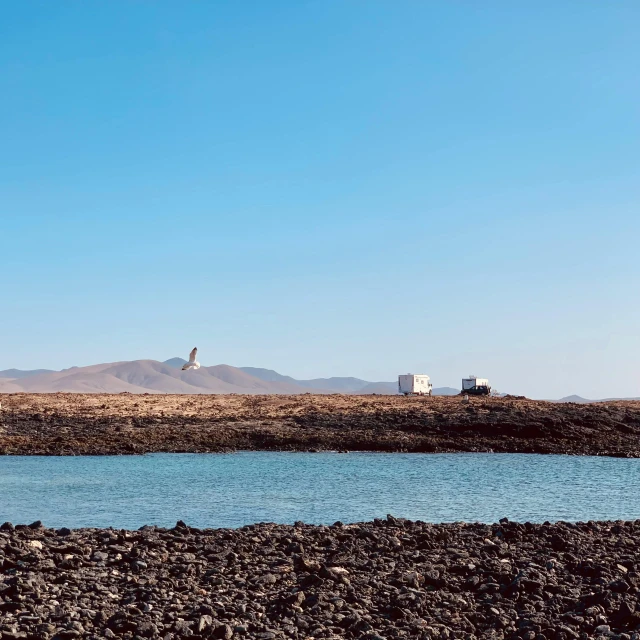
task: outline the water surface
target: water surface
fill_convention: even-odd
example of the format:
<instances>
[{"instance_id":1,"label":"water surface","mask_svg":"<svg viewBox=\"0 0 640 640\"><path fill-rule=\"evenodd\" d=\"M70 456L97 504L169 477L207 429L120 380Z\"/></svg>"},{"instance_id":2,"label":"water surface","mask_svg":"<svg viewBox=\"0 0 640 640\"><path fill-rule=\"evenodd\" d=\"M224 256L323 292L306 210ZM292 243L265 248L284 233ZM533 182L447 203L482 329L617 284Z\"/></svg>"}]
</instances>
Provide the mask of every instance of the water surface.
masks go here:
<instances>
[{"instance_id":1,"label":"water surface","mask_svg":"<svg viewBox=\"0 0 640 640\"><path fill-rule=\"evenodd\" d=\"M46 526L138 528L146 523L172 527L179 518L196 527L235 527L257 522L292 523L299 520L309 523L357 522L388 514L431 522L468 521L494 522L503 517L521 521L542 522L547 520L640 519L640 459L514 454L421 454L240 452L232 454L157 454L142 456L96 457L0 457L0 520L26 524L39 518Z\"/></svg>"}]
</instances>

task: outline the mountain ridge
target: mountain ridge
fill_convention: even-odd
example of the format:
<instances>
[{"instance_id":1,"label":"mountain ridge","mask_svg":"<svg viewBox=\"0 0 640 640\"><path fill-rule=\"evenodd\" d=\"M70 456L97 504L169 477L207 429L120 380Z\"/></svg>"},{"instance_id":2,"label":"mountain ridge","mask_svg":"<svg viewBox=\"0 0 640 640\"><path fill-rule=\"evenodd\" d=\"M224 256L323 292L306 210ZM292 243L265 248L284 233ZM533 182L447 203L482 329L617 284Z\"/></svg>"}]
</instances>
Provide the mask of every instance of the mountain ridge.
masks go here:
<instances>
[{"instance_id":1,"label":"mountain ridge","mask_svg":"<svg viewBox=\"0 0 640 640\"><path fill-rule=\"evenodd\" d=\"M54 370L43 369L31 370L8 369L0 372L0 378L20 379L26 377L30 377L34 375L38 375L42 373L53 373Z\"/></svg>"},{"instance_id":2,"label":"mountain ridge","mask_svg":"<svg viewBox=\"0 0 640 640\"><path fill-rule=\"evenodd\" d=\"M48 393L65 392L88 393L112 393L227 394L231 393L268 394L331 393L353 393L373 385L375 390L368 390L363 393L395 393L395 383L372 383L354 378L317 379L313 381L299 381L271 370L246 367L240 368L224 364L183 371L181 367L186 361L181 358L172 358L163 362L152 360L124 361L69 368L60 371L44 370L25 371L13 369L0 371L0 393Z\"/></svg>"},{"instance_id":3,"label":"mountain ridge","mask_svg":"<svg viewBox=\"0 0 640 640\"><path fill-rule=\"evenodd\" d=\"M595 399L588 399L578 395L574 394L569 396L566 396L558 400L552 400L552 402L586 404L602 402L622 401L625 400L629 401L640 400L640 397L623 397Z\"/></svg>"},{"instance_id":4,"label":"mountain ridge","mask_svg":"<svg viewBox=\"0 0 640 640\"><path fill-rule=\"evenodd\" d=\"M91 393L218 394L238 393L261 394L294 394L309 393L332 394L368 394L397 395L397 382L373 382L353 377L337 377L300 380L279 373L270 369L254 367L234 367L223 364L182 371L182 365L187 361L176 356L164 361L150 360L123 361L68 368L58 371L45 369L31 370L8 369L0 372L0 393L51 393L62 392ZM455 395L459 390L449 387L433 389L434 395Z\"/></svg>"},{"instance_id":5,"label":"mountain ridge","mask_svg":"<svg viewBox=\"0 0 640 640\"><path fill-rule=\"evenodd\" d=\"M304 379L296 379L271 369L255 367L235 367L223 364L184 371L180 368L187 360L177 357L163 361L151 360L122 361L78 367L72 367L58 371L43 369L30 370L10 369L0 371L0 393L51 393L62 392L91 393L216 394L234 393L245 394L300 394L304 393L327 394L367 395L372 394L397 395L397 383L386 381L373 382L353 377L339 377ZM639 398L609 398L594 400L575 395L570 395L551 402L584 404L620 400L633 400ZM437 387L433 389L433 395L457 395L460 390L450 387Z\"/></svg>"}]
</instances>

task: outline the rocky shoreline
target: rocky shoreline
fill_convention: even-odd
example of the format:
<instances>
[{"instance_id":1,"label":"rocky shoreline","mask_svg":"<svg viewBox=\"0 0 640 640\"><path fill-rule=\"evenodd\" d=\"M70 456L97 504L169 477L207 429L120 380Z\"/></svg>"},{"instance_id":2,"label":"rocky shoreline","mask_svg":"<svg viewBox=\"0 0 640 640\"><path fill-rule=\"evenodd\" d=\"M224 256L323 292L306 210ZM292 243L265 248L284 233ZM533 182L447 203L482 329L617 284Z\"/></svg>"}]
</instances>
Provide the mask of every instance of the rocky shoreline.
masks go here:
<instances>
[{"instance_id":1,"label":"rocky shoreline","mask_svg":"<svg viewBox=\"0 0 640 640\"><path fill-rule=\"evenodd\" d=\"M539 524L502 522L498 524L429 524L388 517L383 520L347 525L338 522L330 526L257 524L238 529L196 530L180 522L172 529L145 527L137 531L105 529L46 529L39 522L26 526L3 525L0 529L0 628L2 638L50 639L95 638L259 638L364 638L556 640L589 639L639 640L640 521Z\"/></svg>"},{"instance_id":2,"label":"rocky shoreline","mask_svg":"<svg viewBox=\"0 0 640 640\"><path fill-rule=\"evenodd\" d=\"M163 452L219 452L240 450L316 451L321 450L403 452L519 452L640 457L640 401L622 401L582 404L534 401L523 398L474 398L466 405L460 397L407 398L398 396L300 395L296 396L76 394L59 393L55 394L0 394L0 455L112 455Z\"/></svg>"}]
</instances>

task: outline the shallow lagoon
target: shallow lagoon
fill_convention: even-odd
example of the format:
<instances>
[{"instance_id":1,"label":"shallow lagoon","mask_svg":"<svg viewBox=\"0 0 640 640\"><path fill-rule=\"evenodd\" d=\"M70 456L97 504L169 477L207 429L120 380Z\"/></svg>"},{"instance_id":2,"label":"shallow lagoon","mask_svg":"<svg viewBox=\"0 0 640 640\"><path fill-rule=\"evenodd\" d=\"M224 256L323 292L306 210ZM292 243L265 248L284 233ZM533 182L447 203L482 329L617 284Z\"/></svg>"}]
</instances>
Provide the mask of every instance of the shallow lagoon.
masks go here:
<instances>
[{"instance_id":1,"label":"shallow lagoon","mask_svg":"<svg viewBox=\"0 0 640 640\"><path fill-rule=\"evenodd\" d=\"M537 522L563 520L640 519L640 459L514 454L418 454L241 452L230 454L162 454L109 457L0 457L0 521L27 523L39 519L48 527L109 527L134 529L148 523L172 527L179 518L195 527L235 527L262 521L292 523L298 520L310 523L356 522L391 515L432 522L465 521L494 522L505 516L513 520Z\"/></svg>"}]
</instances>

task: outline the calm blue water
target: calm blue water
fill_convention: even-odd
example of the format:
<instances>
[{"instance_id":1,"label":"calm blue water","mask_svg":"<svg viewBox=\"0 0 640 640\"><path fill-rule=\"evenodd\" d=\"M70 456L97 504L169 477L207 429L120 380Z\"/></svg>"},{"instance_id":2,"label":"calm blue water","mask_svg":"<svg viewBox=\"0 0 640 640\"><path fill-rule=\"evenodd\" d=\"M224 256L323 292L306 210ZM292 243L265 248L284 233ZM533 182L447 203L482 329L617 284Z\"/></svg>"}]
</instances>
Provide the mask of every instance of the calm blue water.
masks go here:
<instances>
[{"instance_id":1,"label":"calm blue water","mask_svg":"<svg viewBox=\"0 0 640 640\"><path fill-rule=\"evenodd\" d=\"M310 523L356 522L391 515L433 522L460 521L494 522L505 516L512 520L539 522L547 520L640 519L640 460L587 457L498 454L368 454L243 452L231 454L165 454L113 457L0 457L0 522L28 523L40 518L46 526L137 528L147 523L172 527L179 518L196 527L235 527L262 521L290 523L299 520Z\"/></svg>"}]
</instances>

